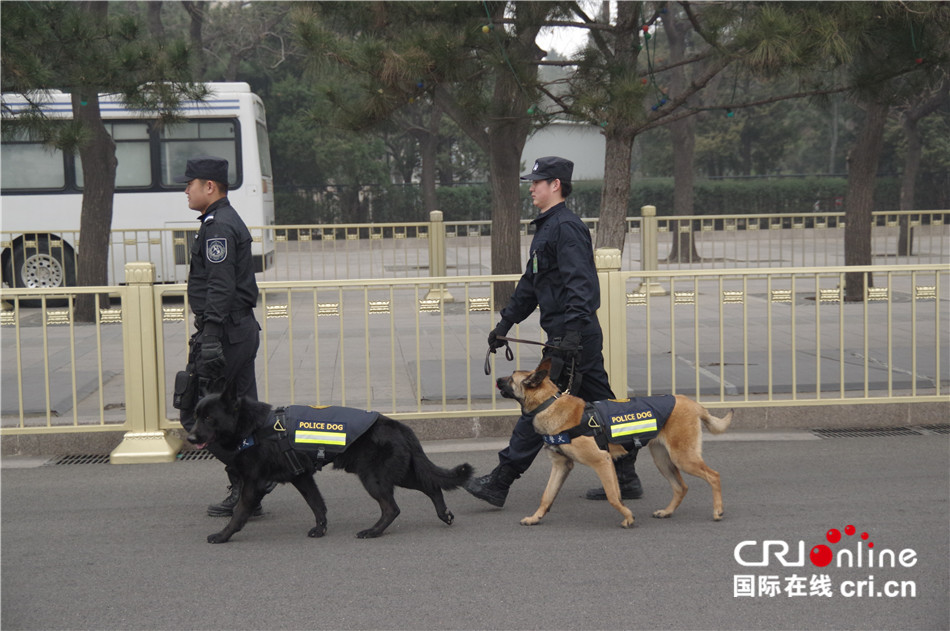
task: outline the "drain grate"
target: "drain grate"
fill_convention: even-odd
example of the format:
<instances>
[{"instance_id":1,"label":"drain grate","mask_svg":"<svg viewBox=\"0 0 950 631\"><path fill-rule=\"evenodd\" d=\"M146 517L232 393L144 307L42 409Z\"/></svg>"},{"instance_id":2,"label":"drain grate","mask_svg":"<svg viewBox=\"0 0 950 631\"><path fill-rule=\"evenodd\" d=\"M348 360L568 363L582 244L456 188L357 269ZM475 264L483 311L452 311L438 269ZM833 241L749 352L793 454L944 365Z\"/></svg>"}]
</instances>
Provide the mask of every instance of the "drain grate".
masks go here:
<instances>
[{"instance_id":1,"label":"drain grate","mask_svg":"<svg viewBox=\"0 0 950 631\"><path fill-rule=\"evenodd\" d=\"M67 455L54 458L47 462L44 466L73 465L98 464L109 464L110 460L108 455Z\"/></svg>"},{"instance_id":2,"label":"drain grate","mask_svg":"<svg viewBox=\"0 0 950 631\"><path fill-rule=\"evenodd\" d=\"M211 460L215 459L214 455L209 451L203 449L201 450L194 450L182 451L177 456L178 461L190 461Z\"/></svg>"},{"instance_id":3,"label":"drain grate","mask_svg":"<svg viewBox=\"0 0 950 631\"><path fill-rule=\"evenodd\" d=\"M107 453L106 455L67 455L54 457L44 464L44 466L75 465L96 464L110 464L110 457ZM177 456L177 461L189 461L214 460L213 454L206 450L190 450L180 452Z\"/></svg>"},{"instance_id":4,"label":"drain grate","mask_svg":"<svg viewBox=\"0 0 950 631\"><path fill-rule=\"evenodd\" d=\"M873 437L919 436L925 433L914 427L882 427L880 428L845 428L823 429L813 429L812 433L821 438L848 438Z\"/></svg>"},{"instance_id":5,"label":"drain grate","mask_svg":"<svg viewBox=\"0 0 950 631\"><path fill-rule=\"evenodd\" d=\"M917 426L921 429L931 433L940 434L950 434L950 424L929 424Z\"/></svg>"}]
</instances>

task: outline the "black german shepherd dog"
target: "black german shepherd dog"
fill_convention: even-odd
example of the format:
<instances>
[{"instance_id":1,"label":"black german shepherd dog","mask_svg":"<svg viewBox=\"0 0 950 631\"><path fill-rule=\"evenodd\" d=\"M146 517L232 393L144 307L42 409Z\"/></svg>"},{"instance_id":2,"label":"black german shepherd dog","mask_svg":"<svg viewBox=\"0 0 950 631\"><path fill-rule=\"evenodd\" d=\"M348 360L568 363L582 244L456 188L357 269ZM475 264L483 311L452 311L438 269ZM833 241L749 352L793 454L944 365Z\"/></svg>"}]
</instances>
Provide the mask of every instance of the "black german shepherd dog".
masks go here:
<instances>
[{"instance_id":1,"label":"black german shepherd dog","mask_svg":"<svg viewBox=\"0 0 950 631\"><path fill-rule=\"evenodd\" d=\"M196 423L188 437L190 443L200 446L216 441L227 450L239 450L232 465L243 481L242 491L230 521L222 531L207 536L208 543L224 543L243 527L273 482L292 483L308 503L317 522L307 535L321 538L327 530L326 505L312 475L330 460L315 457L314 452L299 450L270 436L277 433L270 404L236 397L232 386L226 386L223 392L210 394L199 401L195 413ZM379 537L401 512L394 499L394 486L422 491L431 499L441 520L450 525L455 517L446 507L442 491L457 488L470 478L474 469L466 463L449 470L438 467L427 458L417 437L408 426L380 414L373 424L343 451L332 457L333 468L357 474L368 493L379 503L382 515L372 527L357 533L358 538Z\"/></svg>"}]
</instances>

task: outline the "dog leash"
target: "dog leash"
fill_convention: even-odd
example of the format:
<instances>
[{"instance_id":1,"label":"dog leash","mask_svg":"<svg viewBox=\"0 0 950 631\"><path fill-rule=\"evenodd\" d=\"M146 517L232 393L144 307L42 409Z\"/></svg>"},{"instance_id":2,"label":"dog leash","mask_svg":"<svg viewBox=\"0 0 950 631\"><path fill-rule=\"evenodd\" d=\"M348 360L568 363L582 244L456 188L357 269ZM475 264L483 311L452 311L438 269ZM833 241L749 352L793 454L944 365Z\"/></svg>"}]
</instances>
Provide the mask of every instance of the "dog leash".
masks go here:
<instances>
[{"instance_id":1,"label":"dog leash","mask_svg":"<svg viewBox=\"0 0 950 631\"><path fill-rule=\"evenodd\" d=\"M548 343L535 341L533 340L521 339L503 336L498 336L497 339L502 341L509 342L522 343L540 346L547 348L551 348L556 349L560 347Z\"/></svg>"},{"instance_id":2,"label":"dog leash","mask_svg":"<svg viewBox=\"0 0 950 631\"><path fill-rule=\"evenodd\" d=\"M541 346L548 348L557 348L556 346L545 343L532 340L521 339L502 336L496 338L504 343L506 361L513 361L514 357L513 352L509 346L508 342L522 343ZM490 355L496 352L497 348L490 348L486 354L484 369L485 375L491 375Z\"/></svg>"},{"instance_id":3,"label":"dog leash","mask_svg":"<svg viewBox=\"0 0 950 631\"><path fill-rule=\"evenodd\" d=\"M485 375L491 375L491 370L490 355L496 352L496 348L489 347L485 357L484 370ZM513 361L514 357L513 352L508 344L504 343L505 350L505 354L507 361Z\"/></svg>"},{"instance_id":4,"label":"dog leash","mask_svg":"<svg viewBox=\"0 0 950 631\"><path fill-rule=\"evenodd\" d=\"M522 339L503 336L498 336L497 339L504 342L506 361L513 361L514 357L508 342L522 343L539 346L546 348L559 349L560 347L550 344L533 340ZM571 360L570 375L565 392L571 392L573 386L576 364L576 354ZM484 371L485 375L491 375L490 355L496 352L496 349L489 347L485 360L484 367ZM576 351L579 352L583 348L579 346Z\"/></svg>"}]
</instances>

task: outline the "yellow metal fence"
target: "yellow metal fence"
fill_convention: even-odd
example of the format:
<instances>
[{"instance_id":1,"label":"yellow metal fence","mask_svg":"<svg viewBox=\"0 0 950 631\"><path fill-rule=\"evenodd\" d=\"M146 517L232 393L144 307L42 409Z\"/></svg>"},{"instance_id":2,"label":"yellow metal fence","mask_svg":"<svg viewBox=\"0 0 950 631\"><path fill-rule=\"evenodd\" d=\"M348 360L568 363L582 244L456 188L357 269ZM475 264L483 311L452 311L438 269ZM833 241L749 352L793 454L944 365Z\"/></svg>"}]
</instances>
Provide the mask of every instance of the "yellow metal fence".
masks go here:
<instances>
[{"instance_id":1,"label":"yellow metal fence","mask_svg":"<svg viewBox=\"0 0 950 631\"><path fill-rule=\"evenodd\" d=\"M393 278L489 275L491 271L491 224L487 221L443 221L443 212L434 210L428 222L365 224L250 226L263 281ZM656 269L673 270L835 266L844 264L844 213L801 213L670 217L646 215L628 218L621 267L627 271ZM874 212L871 244L873 265L893 265L950 263L950 210ZM57 232L0 232L0 250L5 280L10 287L46 287L74 283L79 233L75 230ZM153 261L159 283L186 282L190 243L197 231L197 222L192 230L179 226L164 229L112 231L108 271L112 284L124 283L124 264L129 261ZM523 261L530 241L530 221L521 221ZM598 219L584 219L595 235L599 227ZM657 244L647 252L641 245L646 242ZM264 245L273 244L274 251L263 252ZM435 240L445 245L433 252Z\"/></svg>"},{"instance_id":2,"label":"yellow metal fence","mask_svg":"<svg viewBox=\"0 0 950 631\"><path fill-rule=\"evenodd\" d=\"M713 407L817 405L948 400L948 304L950 271L946 265L707 270L621 271L619 250L599 250L596 255L602 291L601 321L605 332L605 356L615 395L683 392ZM432 278L262 282L257 315L263 329L257 365L260 398L276 404L334 404L373 409L407 418L514 415L514 404L497 396L494 376L534 366L540 357L536 346L516 346L514 363L492 355L491 376L483 374L487 333L497 320L493 284L514 281L516 276L445 276ZM184 366L191 326L183 285L155 284L152 264L128 264L126 286L42 290L2 289L2 435L122 429L134 440L165 444L178 424L170 393L174 373ZM97 310L94 322L76 322L73 305L81 294L110 295L111 301ZM844 302L845 275L858 274L866 286L862 302ZM516 337L543 340L536 313L512 332Z\"/></svg>"}]
</instances>

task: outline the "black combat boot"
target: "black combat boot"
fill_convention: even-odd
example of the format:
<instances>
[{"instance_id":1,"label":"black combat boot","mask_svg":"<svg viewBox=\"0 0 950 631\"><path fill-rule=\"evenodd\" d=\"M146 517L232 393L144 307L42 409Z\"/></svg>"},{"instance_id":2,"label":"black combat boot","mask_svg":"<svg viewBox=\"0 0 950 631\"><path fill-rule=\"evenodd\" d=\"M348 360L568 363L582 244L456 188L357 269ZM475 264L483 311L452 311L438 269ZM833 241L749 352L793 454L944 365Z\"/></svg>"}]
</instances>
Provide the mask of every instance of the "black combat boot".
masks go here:
<instances>
[{"instance_id":1,"label":"black combat boot","mask_svg":"<svg viewBox=\"0 0 950 631\"><path fill-rule=\"evenodd\" d=\"M510 486L520 475L514 468L509 465L500 464L490 474L476 478L471 478L465 483L464 488L477 498L481 499L496 507L502 507L505 502Z\"/></svg>"},{"instance_id":2,"label":"black combat boot","mask_svg":"<svg viewBox=\"0 0 950 631\"><path fill-rule=\"evenodd\" d=\"M224 500L217 504L208 505L207 512L209 516L232 516L234 508L238 502L241 494L242 486L242 482L240 478L230 467L225 467L227 472L230 484L228 488L228 495ZM263 514L262 504L258 504L251 513L255 517Z\"/></svg>"},{"instance_id":3,"label":"black combat boot","mask_svg":"<svg viewBox=\"0 0 950 631\"><path fill-rule=\"evenodd\" d=\"M615 469L617 473L621 495L621 499L639 499L643 494L642 486L638 476L635 470L635 465L637 453L634 451L614 461ZM593 500L606 500L606 493L602 487L597 487L588 490L585 495L586 499Z\"/></svg>"}]
</instances>

